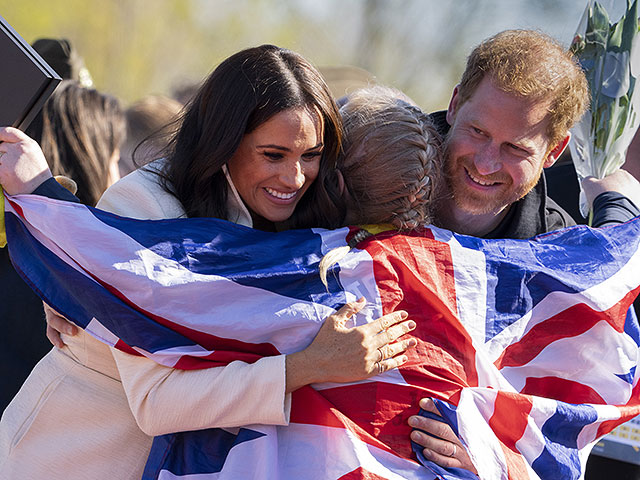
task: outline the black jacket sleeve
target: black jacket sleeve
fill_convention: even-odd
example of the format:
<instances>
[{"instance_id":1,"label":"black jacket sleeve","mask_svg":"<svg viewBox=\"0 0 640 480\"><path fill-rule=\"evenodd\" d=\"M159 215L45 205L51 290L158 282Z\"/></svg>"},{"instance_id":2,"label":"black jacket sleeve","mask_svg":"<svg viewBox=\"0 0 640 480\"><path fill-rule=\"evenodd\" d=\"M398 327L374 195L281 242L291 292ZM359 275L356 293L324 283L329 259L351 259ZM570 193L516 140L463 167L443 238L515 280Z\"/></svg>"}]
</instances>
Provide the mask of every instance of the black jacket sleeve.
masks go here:
<instances>
[{"instance_id":1,"label":"black jacket sleeve","mask_svg":"<svg viewBox=\"0 0 640 480\"><path fill-rule=\"evenodd\" d=\"M47 197L60 200L68 201L76 203L81 203L79 199L69 191L65 188L60 185L53 177L51 177L37 187L33 194Z\"/></svg>"},{"instance_id":2,"label":"black jacket sleeve","mask_svg":"<svg viewBox=\"0 0 640 480\"><path fill-rule=\"evenodd\" d=\"M592 227L600 227L608 225L623 223L639 215L640 211L636 205L629 199L623 195L617 192L604 192L597 196L593 203L593 212Z\"/></svg>"}]
</instances>

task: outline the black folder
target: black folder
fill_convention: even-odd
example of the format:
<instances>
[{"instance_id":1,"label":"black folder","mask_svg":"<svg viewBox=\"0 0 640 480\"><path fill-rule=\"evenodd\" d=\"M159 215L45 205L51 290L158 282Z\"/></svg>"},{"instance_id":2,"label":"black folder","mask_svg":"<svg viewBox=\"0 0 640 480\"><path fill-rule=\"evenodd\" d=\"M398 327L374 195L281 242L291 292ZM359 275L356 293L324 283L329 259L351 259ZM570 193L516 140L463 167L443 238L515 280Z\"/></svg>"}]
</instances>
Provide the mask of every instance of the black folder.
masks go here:
<instances>
[{"instance_id":1,"label":"black folder","mask_svg":"<svg viewBox=\"0 0 640 480\"><path fill-rule=\"evenodd\" d=\"M0 126L11 126L24 130L34 118L61 80L59 76L21 36L0 16Z\"/></svg>"}]
</instances>

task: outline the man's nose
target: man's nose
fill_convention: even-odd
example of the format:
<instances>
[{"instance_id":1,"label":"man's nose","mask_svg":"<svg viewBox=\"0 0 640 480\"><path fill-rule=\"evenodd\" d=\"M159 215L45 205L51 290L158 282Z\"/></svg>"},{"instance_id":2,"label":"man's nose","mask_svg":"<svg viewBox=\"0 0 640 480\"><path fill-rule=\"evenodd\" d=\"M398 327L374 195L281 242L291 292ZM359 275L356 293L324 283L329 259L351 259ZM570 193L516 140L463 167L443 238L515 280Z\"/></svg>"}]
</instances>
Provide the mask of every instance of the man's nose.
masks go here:
<instances>
[{"instance_id":1,"label":"man's nose","mask_svg":"<svg viewBox=\"0 0 640 480\"><path fill-rule=\"evenodd\" d=\"M479 175L490 175L499 171L502 167L502 163L500 155L500 147L492 142L487 142L476 154L474 157L474 165Z\"/></svg>"}]
</instances>

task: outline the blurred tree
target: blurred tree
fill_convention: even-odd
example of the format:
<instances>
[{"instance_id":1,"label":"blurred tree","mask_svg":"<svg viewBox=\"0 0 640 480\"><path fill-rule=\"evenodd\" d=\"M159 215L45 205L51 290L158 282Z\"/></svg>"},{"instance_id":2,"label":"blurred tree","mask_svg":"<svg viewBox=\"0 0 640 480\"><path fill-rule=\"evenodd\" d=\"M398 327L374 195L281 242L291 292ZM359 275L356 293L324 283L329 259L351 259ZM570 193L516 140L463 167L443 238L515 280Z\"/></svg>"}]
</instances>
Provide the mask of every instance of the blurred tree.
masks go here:
<instances>
[{"instance_id":1,"label":"blurred tree","mask_svg":"<svg viewBox=\"0 0 640 480\"><path fill-rule=\"evenodd\" d=\"M452 2L437 0L282 0L70 0L21 0L4 3L1 14L29 43L40 37L67 37L84 58L98 88L116 95L129 103L149 93L170 94L173 87L199 81L223 59L242 48L263 43L272 43L298 51L318 66L354 65L370 71L378 81L404 90L425 109L444 108L452 88L458 79L470 48L484 38L504 28L539 28L567 42L571 39L587 0L459 0Z\"/></svg>"}]
</instances>

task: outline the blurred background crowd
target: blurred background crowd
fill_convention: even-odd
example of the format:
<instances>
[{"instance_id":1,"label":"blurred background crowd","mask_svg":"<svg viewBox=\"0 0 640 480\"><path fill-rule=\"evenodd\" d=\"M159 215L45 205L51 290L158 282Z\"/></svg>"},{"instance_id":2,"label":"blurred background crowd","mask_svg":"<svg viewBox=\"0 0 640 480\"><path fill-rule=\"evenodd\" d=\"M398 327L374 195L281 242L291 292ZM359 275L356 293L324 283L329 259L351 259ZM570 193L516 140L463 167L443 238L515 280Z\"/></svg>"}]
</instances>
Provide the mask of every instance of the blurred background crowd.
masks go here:
<instances>
[{"instance_id":1,"label":"blurred background crowd","mask_svg":"<svg viewBox=\"0 0 640 480\"><path fill-rule=\"evenodd\" d=\"M587 0L459 0L453 1L421 0L110 0L103 2L87 2L83 0L21 0L3 3L1 14L29 43L40 37L68 38L82 55L98 89L113 94L128 104L149 93L179 96L182 89L203 78L223 59L244 48L264 43L272 43L298 52L318 67L353 66L366 70L381 83L395 87L405 92L427 111L444 108L464 66L464 60L473 46L494 33L509 28L529 28L540 29L567 44L572 40Z\"/></svg>"}]
</instances>

